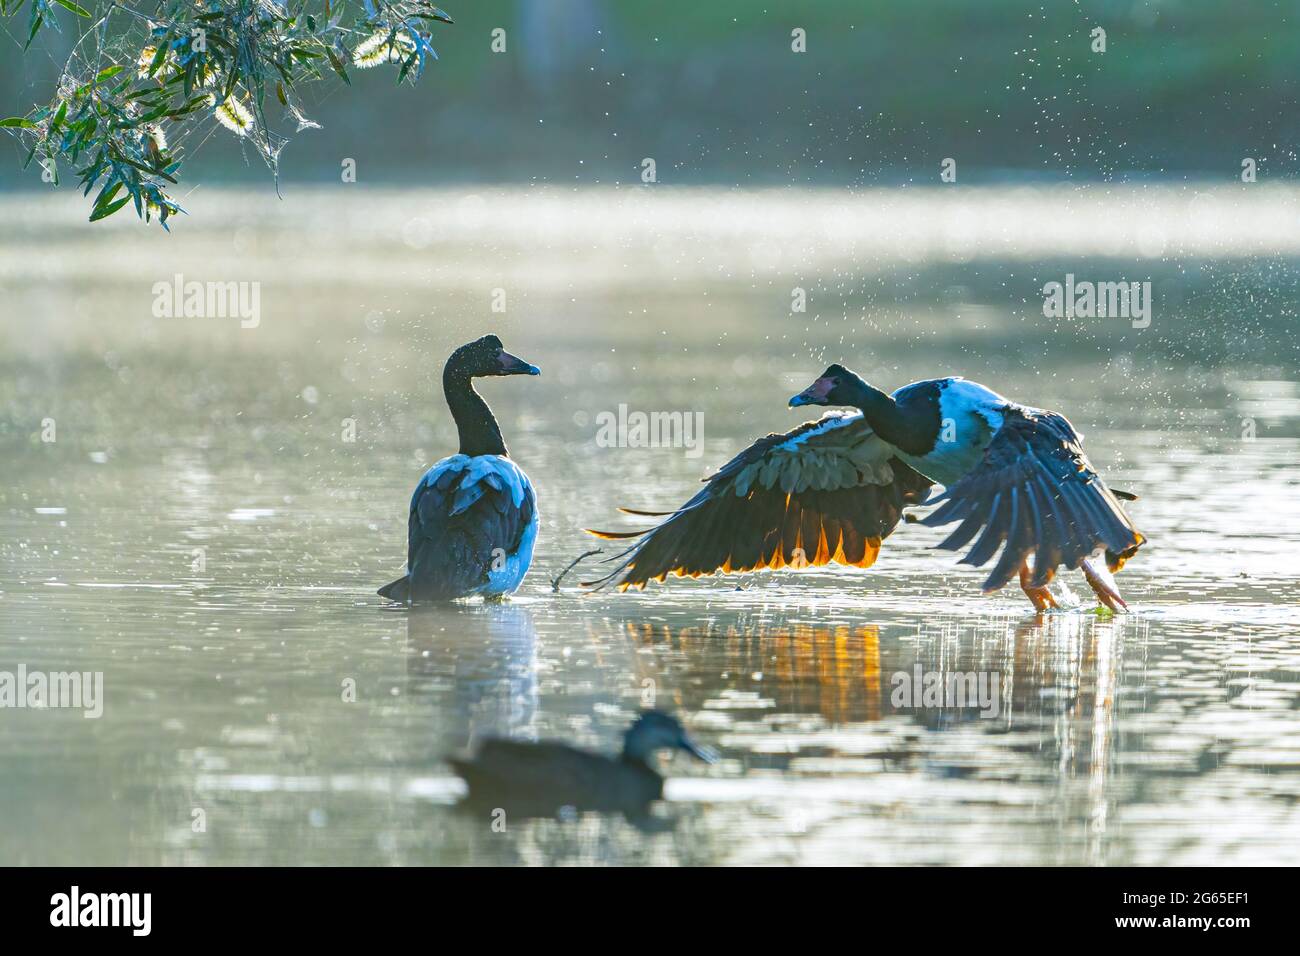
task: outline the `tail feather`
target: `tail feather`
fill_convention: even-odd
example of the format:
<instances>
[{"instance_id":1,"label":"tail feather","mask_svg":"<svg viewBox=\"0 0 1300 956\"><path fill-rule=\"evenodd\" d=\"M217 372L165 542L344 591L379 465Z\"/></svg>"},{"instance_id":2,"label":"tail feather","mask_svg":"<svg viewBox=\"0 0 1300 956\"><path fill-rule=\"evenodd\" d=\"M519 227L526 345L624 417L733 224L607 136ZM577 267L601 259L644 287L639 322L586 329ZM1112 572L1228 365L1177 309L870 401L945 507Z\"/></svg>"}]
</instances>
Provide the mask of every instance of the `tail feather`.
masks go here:
<instances>
[{"instance_id":1,"label":"tail feather","mask_svg":"<svg viewBox=\"0 0 1300 956\"><path fill-rule=\"evenodd\" d=\"M377 593L383 597L395 601L405 603L409 600L410 586L410 577L405 575L379 589Z\"/></svg>"},{"instance_id":2,"label":"tail feather","mask_svg":"<svg viewBox=\"0 0 1300 956\"><path fill-rule=\"evenodd\" d=\"M582 529L587 533L599 538L613 540L639 538L656 529L644 529L636 531L619 532L607 531L603 531L592 529Z\"/></svg>"}]
</instances>

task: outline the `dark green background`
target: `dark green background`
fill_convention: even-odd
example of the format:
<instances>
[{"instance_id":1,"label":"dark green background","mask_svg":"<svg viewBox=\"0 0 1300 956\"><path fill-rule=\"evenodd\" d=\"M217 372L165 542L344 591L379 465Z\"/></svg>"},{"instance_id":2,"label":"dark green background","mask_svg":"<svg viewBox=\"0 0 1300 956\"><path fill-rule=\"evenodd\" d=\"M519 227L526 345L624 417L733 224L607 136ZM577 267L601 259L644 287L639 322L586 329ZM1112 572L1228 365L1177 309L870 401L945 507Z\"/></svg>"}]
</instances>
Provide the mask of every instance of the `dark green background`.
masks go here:
<instances>
[{"instance_id":1,"label":"dark green background","mask_svg":"<svg viewBox=\"0 0 1300 956\"><path fill-rule=\"evenodd\" d=\"M997 0L750 2L743 0L628 2L589 0L448 0L444 5L457 22L434 30L440 58L417 87L394 87L395 70L385 67L357 74L350 90L332 78L323 83L308 111L325 127L297 137L283 155L285 180L336 180L341 157L355 157L364 180L409 184L468 181L614 182L636 180L643 156L656 158L660 182L869 184L935 181L943 157L957 158L961 180L1235 177L1245 156L1258 160L1261 179L1294 176L1300 46L1294 3L1269 0L1022 3ZM64 34L46 34L25 56L11 34L0 38L0 113L22 113L46 97L72 37L72 15L59 11ZM218 181L266 177L265 166L222 130L190 159L184 176ZM18 172L19 148L7 142L0 151L0 186L39 185L39 177ZM1096 25L1107 29L1108 52L1092 54L1088 32ZM508 31L508 53L492 54L489 33L496 26ZM790 31L807 30L807 53L791 53Z\"/></svg>"}]
</instances>

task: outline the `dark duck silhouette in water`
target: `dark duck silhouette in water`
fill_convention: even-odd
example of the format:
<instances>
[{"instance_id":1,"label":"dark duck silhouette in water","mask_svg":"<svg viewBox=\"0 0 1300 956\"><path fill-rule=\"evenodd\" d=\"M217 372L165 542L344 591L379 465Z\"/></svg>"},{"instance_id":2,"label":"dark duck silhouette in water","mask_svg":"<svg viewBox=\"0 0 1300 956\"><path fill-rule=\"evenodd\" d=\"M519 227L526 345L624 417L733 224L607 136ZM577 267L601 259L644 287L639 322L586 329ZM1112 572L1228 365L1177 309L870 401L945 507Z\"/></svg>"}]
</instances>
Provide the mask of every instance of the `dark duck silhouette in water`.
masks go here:
<instances>
[{"instance_id":1,"label":"dark duck silhouette in water","mask_svg":"<svg viewBox=\"0 0 1300 956\"><path fill-rule=\"evenodd\" d=\"M501 599L517 590L531 563L538 525L535 495L531 480L509 457L497 421L471 382L476 377L541 374L538 368L504 351L497 335L488 335L454 350L443 371L443 391L459 433L459 452L434 464L417 484L410 503L407 574L377 591L381 596L405 603L438 602L479 595L487 599Z\"/></svg>"},{"instance_id":2,"label":"dark duck silhouette in water","mask_svg":"<svg viewBox=\"0 0 1300 956\"><path fill-rule=\"evenodd\" d=\"M1145 542L1119 503L1136 496L1108 489L1084 454L1081 435L1059 414L1017 404L976 383L955 377L916 382L887 395L837 363L788 404L850 406L858 412L832 412L787 432L761 438L707 480L706 487L678 510L666 513L625 510L629 514L667 518L655 528L638 532L590 532L602 537L638 540L613 559L615 569L589 586L637 586L666 577L836 563L869 568L908 505L940 504L919 522L929 526L961 522L938 547L955 551L975 541L961 562L979 567L1002 553L983 586L987 593L1001 588L1016 576L1037 611L1058 606L1048 587L1060 565L1080 569L1102 604L1115 611L1125 606L1112 576ZM944 485L944 493L926 500L935 482Z\"/></svg>"},{"instance_id":3,"label":"dark duck silhouette in water","mask_svg":"<svg viewBox=\"0 0 1300 956\"><path fill-rule=\"evenodd\" d=\"M663 777L647 763L658 750L682 750L710 764L716 759L712 753L694 743L677 720L661 710L647 710L625 732L622 753L614 758L558 743L495 739L484 740L474 757L449 761L469 787L468 804L505 808L508 814L531 816L551 815L565 805L580 810L621 811L633 816L643 813L650 803L663 797Z\"/></svg>"}]
</instances>

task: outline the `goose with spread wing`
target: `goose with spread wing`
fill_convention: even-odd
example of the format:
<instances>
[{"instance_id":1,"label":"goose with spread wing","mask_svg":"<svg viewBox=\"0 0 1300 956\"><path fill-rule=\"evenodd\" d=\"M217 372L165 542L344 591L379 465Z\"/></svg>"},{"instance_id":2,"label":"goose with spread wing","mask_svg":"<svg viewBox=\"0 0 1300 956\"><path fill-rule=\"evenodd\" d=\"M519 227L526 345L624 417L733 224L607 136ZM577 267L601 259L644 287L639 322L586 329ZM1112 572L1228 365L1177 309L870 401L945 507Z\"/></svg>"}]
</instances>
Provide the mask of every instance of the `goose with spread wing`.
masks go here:
<instances>
[{"instance_id":1,"label":"goose with spread wing","mask_svg":"<svg viewBox=\"0 0 1300 956\"><path fill-rule=\"evenodd\" d=\"M986 593L1002 588L1015 576L1037 610L1058 606L1048 586L1060 566L1080 569L1101 603L1114 611L1126 606L1112 577L1145 541L1119 503L1135 496L1108 489L1082 450L1082 436L1059 414L1017 404L978 384L956 376L917 382L887 394L836 363L788 404L848 406L856 412L833 412L790 431L761 438L707 480L704 488L675 512L627 511L632 514L665 518L656 528L635 532L590 532L600 537L634 539L632 546L614 558L615 568L590 586L642 587L652 579L838 563L866 568L875 562L883 539L894 530L907 506L938 505L919 522L932 526L961 522L938 547L956 551L974 542L961 562L981 567L1002 551L983 586ZM935 483L945 486L941 495L929 496Z\"/></svg>"},{"instance_id":2,"label":"goose with spread wing","mask_svg":"<svg viewBox=\"0 0 1300 956\"><path fill-rule=\"evenodd\" d=\"M538 526L535 491L526 473L510 458L494 415L471 383L475 377L541 374L538 368L504 351L500 338L490 334L454 350L443 370L444 395L458 430L459 452L435 463L420 480L411 499L408 524L407 574L378 590L379 595L405 604L444 601L480 595L487 599L501 599L518 589L531 563Z\"/></svg>"}]
</instances>

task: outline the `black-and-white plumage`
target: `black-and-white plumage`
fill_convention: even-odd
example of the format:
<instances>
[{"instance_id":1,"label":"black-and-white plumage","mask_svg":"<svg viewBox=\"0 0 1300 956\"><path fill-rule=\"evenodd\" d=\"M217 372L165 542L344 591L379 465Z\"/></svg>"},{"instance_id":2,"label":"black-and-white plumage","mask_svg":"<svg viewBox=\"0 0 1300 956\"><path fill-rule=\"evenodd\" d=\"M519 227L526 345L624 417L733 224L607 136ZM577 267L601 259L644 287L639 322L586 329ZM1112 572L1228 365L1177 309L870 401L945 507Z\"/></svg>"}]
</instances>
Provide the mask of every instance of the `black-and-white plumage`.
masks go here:
<instances>
[{"instance_id":1,"label":"black-and-white plumage","mask_svg":"<svg viewBox=\"0 0 1300 956\"><path fill-rule=\"evenodd\" d=\"M1047 587L1059 566L1081 569L1101 602L1114 609L1124 605L1111 577L1145 541L1118 501L1133 496L1109 490L1084 454L1081 437L1062 415L1016 404L984 386L955 377L917 382L886 395L840 365L833 365L807 389L790 400L792 406L812 404L856 407L858 414L837 414L758 441L707 481L707 487L658 526L645 532L596 534L637 539L597 585L639 586L670 573L694 575L836 562L866 567L874 562L881 540L892 531L906 505L939 504L922 522L931 526L961 521L940 547L956 550L974 542L962 562L981 566L1002 552L983 586L995 591L1016 576L1037 609L1056 605ZM925 500L933 484L944 485L943 494Z\"/></svg>"},{"instance_id":2,"label":"black-and-white plumage","mask_svg":"<svg viewBox=\"0 0 1300 956\"><path fill-rule=\"evenodd\" d=\"M1058 566L1076 568L1100 550L1111 570L1118 570L1144 540L1122 508L1115 494L1104 484L1082 450L1082 439L1063 415L1009 404L1002 407L1002 421L978 464L932 501L942 505L920 521L930 527L962 522L938 547L954 551L975 542L961 562L979 567L1002 548L1001 556L983 585L987 591L1003 587L1033 557L1029 587L1045 587Z\"/></svg>"},{"instance_id":3,"label":"black-and-white plumage","mask_svg":"<svg viewBox=\"0 0 1300 956\"><path fill-rule=\"evenodd\" d=\"M535 491L525 472L510 459L494 415L471 385L474 377L540 373L537 368L505 352L497 336L489 335L457 349L448 360L443 375L444 394L458 428L460 452L437 462L423 475L412 496L409 512L407 574L378 591L381 596L405 603L435 602L473 596L498 598L515 592L530 566L538 527Z\"/></svg>"}]
</instances>

